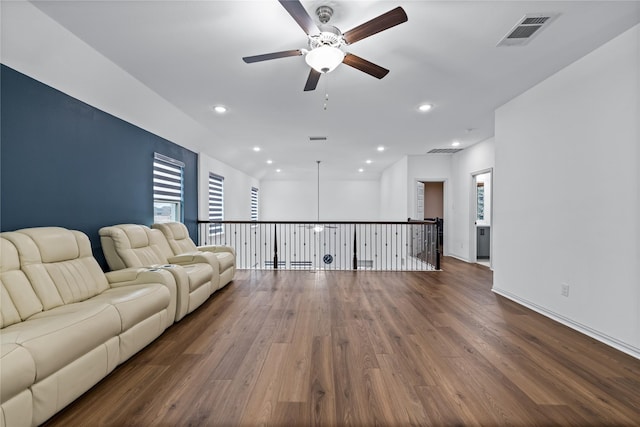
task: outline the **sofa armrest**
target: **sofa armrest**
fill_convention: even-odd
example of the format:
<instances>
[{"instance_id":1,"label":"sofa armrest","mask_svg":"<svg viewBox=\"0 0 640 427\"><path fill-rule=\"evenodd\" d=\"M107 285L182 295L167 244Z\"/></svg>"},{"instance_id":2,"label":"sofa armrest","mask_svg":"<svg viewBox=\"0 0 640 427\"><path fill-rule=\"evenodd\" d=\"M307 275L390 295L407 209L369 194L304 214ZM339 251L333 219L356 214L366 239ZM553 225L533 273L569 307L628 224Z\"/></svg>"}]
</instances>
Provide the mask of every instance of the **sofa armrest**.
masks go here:
<instances>
[{"instance_id":1,"label":"sofa armrest","mask_svg":"<svg viewBox=\"0 0 640 427\"><path fill-rule=\"evenodd\" d=\"M234 248L230 247L231 246L219 245L210 245L206 246L199 246L198 249L199 251L217 253L223 252L227 252L231 253L235 258L236 254Z\"/></svg>"},{"instance_id":2,"label":"sofa armrest","mask_svg":"<svg viewBox=\"0 0 640 427\"><path fill-rule=\"evenodd\" d=\"M110 287L115 288L124 286L137 285L152 283L157 283L166 286L170 292L171 302L168 311L174 320L178 320L178 306L184 297L181 294L185 292L177 285L175 275L165 269L154 266L152 267L136 267L104 273L107 279Z\"/></svg>"},{"instance_id":3,"label":"sofa armrest","mask_svg":"<svg viewBox=\"0 0 640 427\"><path fill-rule=\"evenodd\" d=\"M179 254L168 258L168 262L172 264L183 265L193 264L198 263L217 264L217 258L213 255L206 252L197 251L193 252Z\"/></svg>"},{"instance_id":4,"label":"sofa armrest","mask_svg":"<svg viewBox=\"0 0 640 427\"><path fill-rule=\"evenodd\" d=\"M171 275L161 269L155 267L135 267L104 273L109 283L110 287L117 287L131 285L150 283L160 283L169 286L172 284L175 286L175 281Z\"/></svg>"}]
</instances>

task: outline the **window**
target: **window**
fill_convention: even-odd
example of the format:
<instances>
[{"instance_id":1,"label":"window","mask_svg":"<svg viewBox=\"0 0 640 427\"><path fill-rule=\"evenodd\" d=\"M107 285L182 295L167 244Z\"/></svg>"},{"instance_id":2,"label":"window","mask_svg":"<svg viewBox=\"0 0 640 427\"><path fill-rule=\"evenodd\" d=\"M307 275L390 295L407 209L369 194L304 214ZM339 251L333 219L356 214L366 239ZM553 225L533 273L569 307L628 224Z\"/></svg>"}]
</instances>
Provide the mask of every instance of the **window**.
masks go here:
<instances>
[{"instance_id":1,"label":"window","mask_svg":"<svg viewBox=\"0 0 640 427\"><path fill-rule=\"evenodd\" d=\"M477 221L481 221L485 219L485 207L484 203L485 195L485 188L483 182L478 182L477 185Z\"/></svg>"},{"instance_id":2,"label":"window","mask_svg":"<svg viewBox=\"0 0 640 427\"><path fill-rule=\"evenodd\" d=\"M209 175L209 221L224 221L223 212L223 199L224 177L215 174L210 172ZM222 224L210 224L210 235L219 234L223 233L223 228Z\"/></svg>"},{"instance_id":3,"label":"window","mask_svg":"<svg viewBox=\"0 0 640 427\"><path fill-rule=\"evenodd\" d=\"M251 205L250 220L253 221L257 221L258 219L258 188L252 187L251 190Z\"/></svg>"},{"instance_id":4,"label":"window","mask_svg":"<svg viewBox=\"0 0 640 427\"><path fill-rule=\"evenodd\" d=\"M183 187L183 175L184 163L158 153L154 153L153 172L153 185L154 223L173 222L182 222Z\"/></svg>"}]
</instances>

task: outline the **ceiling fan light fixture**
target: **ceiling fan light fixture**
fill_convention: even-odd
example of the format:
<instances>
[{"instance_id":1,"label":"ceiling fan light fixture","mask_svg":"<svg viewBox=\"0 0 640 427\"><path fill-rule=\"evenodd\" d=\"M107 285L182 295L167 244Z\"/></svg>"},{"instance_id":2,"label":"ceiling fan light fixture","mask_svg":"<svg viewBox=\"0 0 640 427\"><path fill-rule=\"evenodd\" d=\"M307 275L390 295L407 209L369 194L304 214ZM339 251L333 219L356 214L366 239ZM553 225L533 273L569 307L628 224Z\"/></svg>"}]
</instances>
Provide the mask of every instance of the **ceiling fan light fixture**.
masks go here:
<instances>
[{"instance_id":1,"label":"ceiling fan light fixture","mask_svg":"<svg viewBox=\"0 0 640 427\"><path fill-rule=\"evenodd\" d=\"M328 73L332 71L343 61L345 54L342 50L336 47L325 45L323 45L308 52L305 57L305 60L308 65L320 73Z\"/></svg>"}]
</instances>

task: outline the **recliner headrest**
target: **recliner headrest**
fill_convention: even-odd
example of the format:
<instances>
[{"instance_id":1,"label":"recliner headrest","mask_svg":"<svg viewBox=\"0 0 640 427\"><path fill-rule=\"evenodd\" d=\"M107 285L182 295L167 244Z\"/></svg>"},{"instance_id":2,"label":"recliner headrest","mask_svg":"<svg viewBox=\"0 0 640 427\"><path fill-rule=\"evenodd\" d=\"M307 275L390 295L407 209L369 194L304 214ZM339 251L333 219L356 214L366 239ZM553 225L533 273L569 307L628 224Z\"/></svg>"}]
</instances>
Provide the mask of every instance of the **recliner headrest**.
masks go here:
<instances>
[{"instance_id":1,"label":"recliner headrest","mask_svg":"<svg viewBox=\"0 0 640 427\"><path fill-rule=\"evenodd\" d=\"M22 264L25 265L32 263L53 263L77 259L81 256L81 251L75 234L70 230L59 227L38 227L19 230L14 233L7 234L7 238L12 241L15 245L20 246L20 251L23 257Z\"/></svg>"},{"instance_id":2,"label":"recliner headrest","mask_svg":"<svg viewBox=\"0 0 640 427\"><path fill-rule=\"evenodd\" d=\"M148 233L145 226L134 224L123 224L123 225L104 227L99 230L100 237L111 237L118 248L131 248L133 249L150 246Z\"/></svg>"}]
</instances>

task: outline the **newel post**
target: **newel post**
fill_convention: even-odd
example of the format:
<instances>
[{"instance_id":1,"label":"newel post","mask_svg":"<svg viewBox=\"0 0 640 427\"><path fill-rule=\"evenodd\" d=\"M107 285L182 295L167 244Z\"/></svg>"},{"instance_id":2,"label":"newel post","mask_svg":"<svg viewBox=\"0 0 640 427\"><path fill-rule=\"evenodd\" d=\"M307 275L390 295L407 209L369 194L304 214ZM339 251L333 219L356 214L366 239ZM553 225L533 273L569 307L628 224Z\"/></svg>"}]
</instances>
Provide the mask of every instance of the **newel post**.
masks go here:
<instances>
[{"instance_id":1,"label":"newel post","mask_svg":"<svg viewBox=\"0 0 640 427\"><path fill-rule=\"evenodd\" d=\"M357 270L358 266L357 257L357 242L356 233L356 229L354 226L354 236L353 255L353 270Z\"/></svg>"},{"instance_id":2,"label":"newel post","mask_svg":"<svg viewBox=\"0 0 640 427\"><path fill-rule=\"evenodd\" d=\"M274 223L274 256L273 261L274 269L277 269L278 267L278 258L277 251L278 253L277 244L277 227Z\"/></svg>"}]
</instances>

